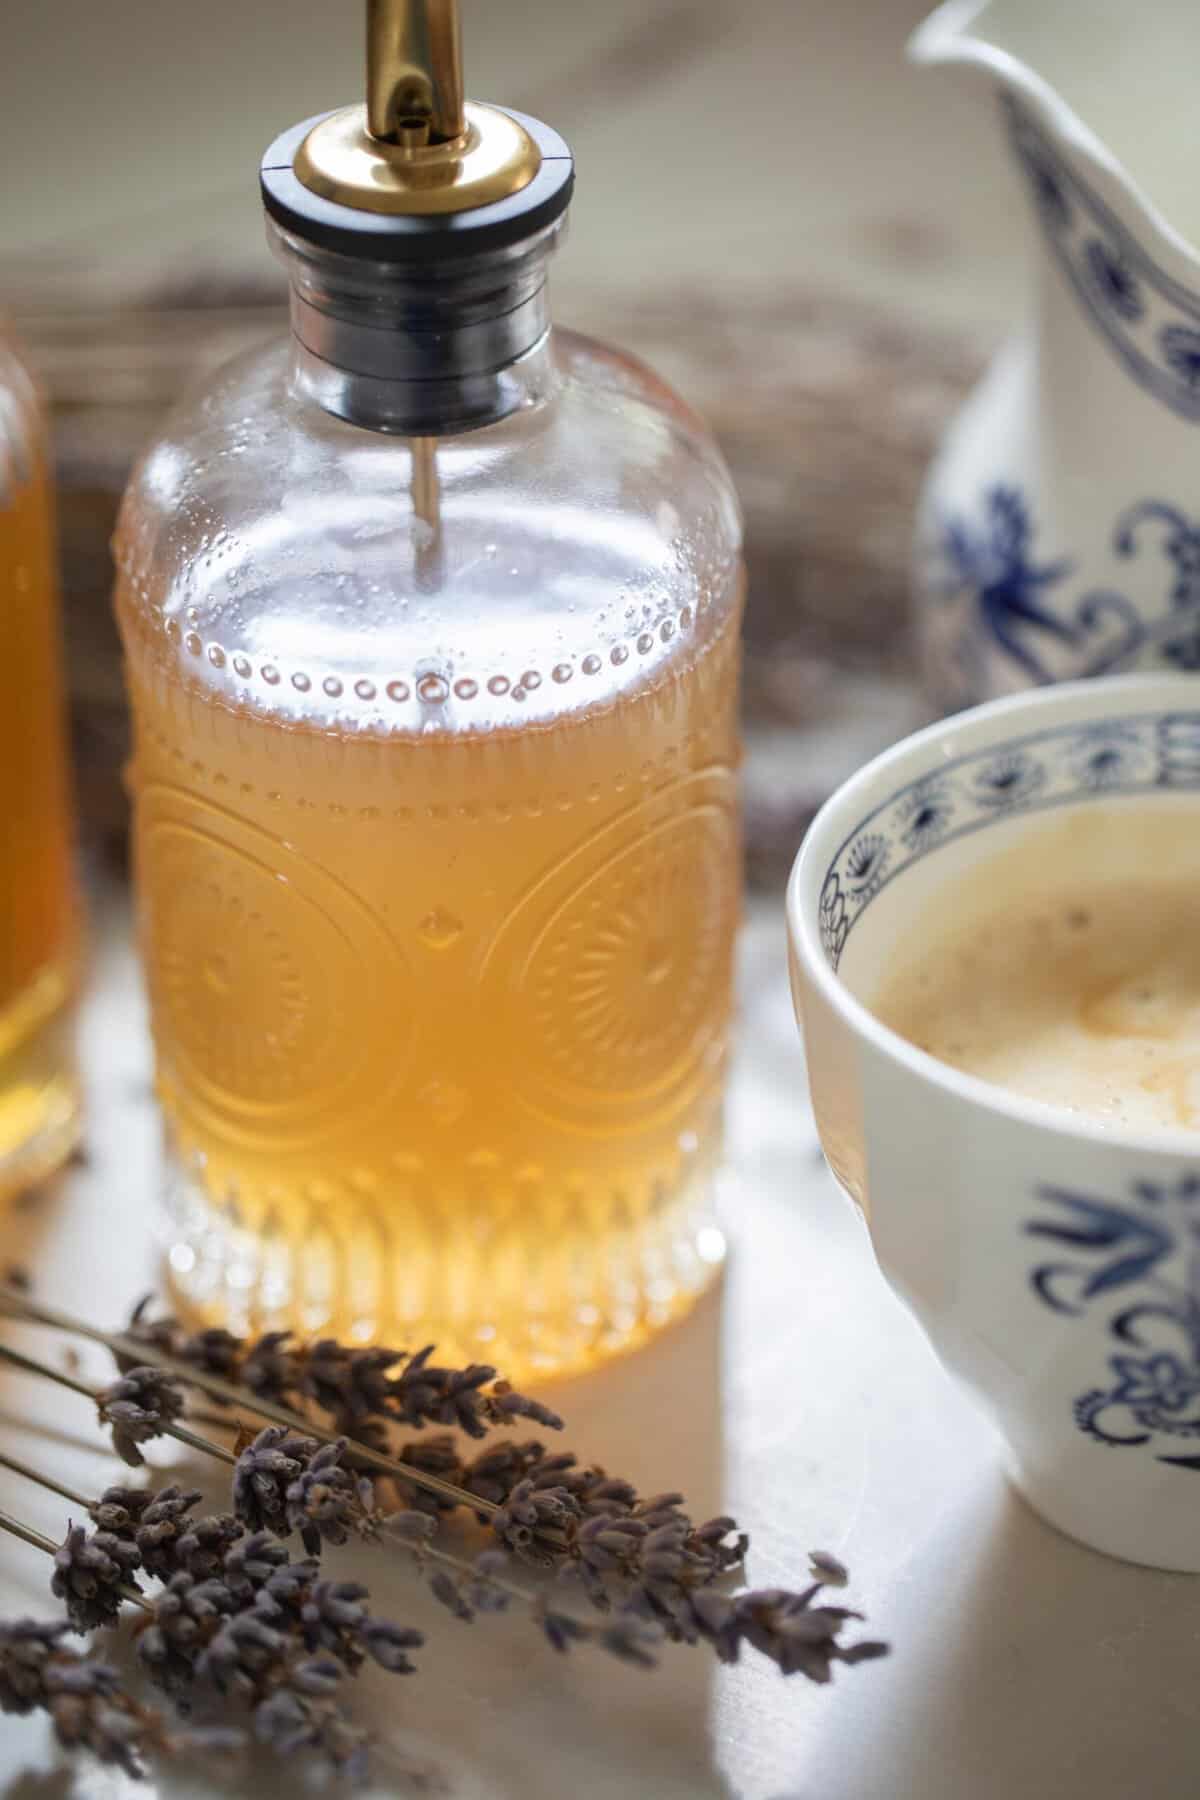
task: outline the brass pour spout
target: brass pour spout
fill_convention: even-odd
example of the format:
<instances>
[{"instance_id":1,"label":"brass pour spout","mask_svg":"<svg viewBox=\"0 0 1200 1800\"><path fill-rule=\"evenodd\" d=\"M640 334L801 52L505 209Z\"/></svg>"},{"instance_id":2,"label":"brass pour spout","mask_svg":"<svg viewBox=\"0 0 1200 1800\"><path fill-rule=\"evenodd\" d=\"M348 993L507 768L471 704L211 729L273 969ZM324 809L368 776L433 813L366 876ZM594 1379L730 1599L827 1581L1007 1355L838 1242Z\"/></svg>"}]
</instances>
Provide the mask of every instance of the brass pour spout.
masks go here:
<instances>
[{"instance_id":1,"label":"brass pour spout","mask_svg":"<svg viewBox=\"0 0 1200 1800\"><path fill-rule=\"evenodd\" d=\"M461 40L458 0L367 0L367 129L375 140L411 147L448 142L462 137L465 127Z\"/></svg>"},{"instance_id":2,"label":"brass pour spout","mask_svg":"<svg viewBox=\"0 0 1200 1800\"><path fill-rule=\"evenodd\" d=\"M366 104L339 109L318 121L294 155L294 174L305 188L337 204L379 215L437 217L495 204L516 194L533 181L542 165L538 144L511 113L464 100L458 0L367 0L367 57Z\"/></svg>"}]
</instances>

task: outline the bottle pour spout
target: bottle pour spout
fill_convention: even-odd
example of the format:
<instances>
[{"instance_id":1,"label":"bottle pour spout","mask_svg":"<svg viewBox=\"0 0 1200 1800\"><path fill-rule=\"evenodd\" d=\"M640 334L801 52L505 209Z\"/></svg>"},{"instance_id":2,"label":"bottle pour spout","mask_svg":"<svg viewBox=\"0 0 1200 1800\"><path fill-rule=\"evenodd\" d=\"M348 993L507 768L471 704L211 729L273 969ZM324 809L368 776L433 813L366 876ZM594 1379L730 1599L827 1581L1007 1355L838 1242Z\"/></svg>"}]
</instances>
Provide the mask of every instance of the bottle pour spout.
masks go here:
<instances>
[{"instance_id":1,"label":"bottle pour spout","mask_svg":"<svg viewBox=\"0 0 1200 1800\"><path fill-rule=\"evenodd\" d=\"M441 435L498 421L523 402L524 380L507 373L547 337L545 264L573 189L570 148L547 125L505 108L464 100L458 0L366 0L366 99L301 123L277 138L262 160L262 197L292 282L292 322L299 383L325 410L363 427L411 437Z\"/></svg>"},{"instance_id":2,"label":"bottle pour spout","mask_svg":"<svg viewBox=\"0 0 1200 1800\"><path fill-rule=\"evenodd\" d=\"M457 0L367 0L367 127L371 136L380 142L417 144L446 143L462 137L465 126L460 20Z\"/></svg>"}]
</instances>

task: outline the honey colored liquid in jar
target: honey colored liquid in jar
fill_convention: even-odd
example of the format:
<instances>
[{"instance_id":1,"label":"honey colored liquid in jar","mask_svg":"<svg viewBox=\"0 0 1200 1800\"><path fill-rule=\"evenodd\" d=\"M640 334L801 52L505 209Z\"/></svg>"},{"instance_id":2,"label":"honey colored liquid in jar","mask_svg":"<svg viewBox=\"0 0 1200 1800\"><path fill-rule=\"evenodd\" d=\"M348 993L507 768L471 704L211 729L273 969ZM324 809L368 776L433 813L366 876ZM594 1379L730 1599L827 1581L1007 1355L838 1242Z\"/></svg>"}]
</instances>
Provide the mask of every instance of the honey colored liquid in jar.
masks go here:
<instances>
[{"instance_id":1,"label":"honey colored liquid in jar","mask_svg":"<svg viewBox=\"0 0 1200 1800\"><path fill-rule=\"evenodd\" d=\"M22 371L0 341L0 1200L50 1171L70 1150L78 1130L78 1099L72 1053L71 1012L77 976L77 918L70 843L70 822L57 594L49 487L32 393Z\"/></svg>"},{"instance_id":2,"label":"honey colored liquid in jar","mask_svg":"<svg viewBox=\"0 0 1200 1800\"><path fill-rule=\"evenodd\" d=\"M464 99L453 0L367 8L369 105L282 132L259 167L268 234L290 281L289 337L239 356L180 400L130 478L115 541L118 609L136 725L133 781L138 902L166 1139L167 1261L181 1312L237 1330L288 1329L490 1363L513 1379L569 1372L636 1345L687 1308L721 1263L724 1241L713 1216L741 873L736 786L742 531L738 499L712 432L655 373L617 348L552 324L546 275L575 182L570 148L550 124Z\"/></svg>"},{"instance_id":3,"label":"honey colored liquid in jar","mask_svg":"<svg viewBox=\"0 0 1200 1800\"><path fill-rule=\"evenodd\" d=\"M144 951L155 1023L159 1087L177 1162L173 1280L191 1310L245 1329L279 1326L415 1345L436 1339L440 1354L493 1361L507 1371L576 1368L641 1338L690 1303L722 1254L709 1192L717 1154L740 874L735 787L739 607L731 606L661 678L539 730L344 734L283 723L217 702L182 681L131 604L122 609L136 722L137 853Z\"/></svg>"}]
</instances>

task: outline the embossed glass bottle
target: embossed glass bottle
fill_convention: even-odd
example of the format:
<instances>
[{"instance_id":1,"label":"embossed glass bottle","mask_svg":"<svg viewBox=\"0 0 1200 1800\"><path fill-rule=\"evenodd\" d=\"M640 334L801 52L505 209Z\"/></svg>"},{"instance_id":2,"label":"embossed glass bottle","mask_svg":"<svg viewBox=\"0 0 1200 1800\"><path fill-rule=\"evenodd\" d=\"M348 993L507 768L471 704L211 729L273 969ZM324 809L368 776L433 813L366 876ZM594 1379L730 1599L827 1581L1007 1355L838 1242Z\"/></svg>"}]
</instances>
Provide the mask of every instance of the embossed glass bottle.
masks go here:
<instances>
[{"instance_id":1,"label":"embossed glass bottle","mask_svg":"<svg viewBox=\"0 0 1200 1800\"><path fill-rule=\"evenodd\" d=\"M57 585L46 428L33 384L15 345L0 331L0 1199L48 1172L66 1156L76 1139L80 1117L71 1028L78 959L78 918L71 852L69 794Z\"/></svg>"},{"instance_id":2,"label":"embossed glass bottle","mask_svg":"<svg viewBox=\"0 0 1200 1800\"><path fill-rule=\"evenodd\" d=\"M549 329L544 270L572 185L569 152L544 125L480 106L439 131L438 37L447 9L434 3L389 11L433 27L430 90L402 96L397 145L367 132L358 108L284 135L263 161L264 203L292 285L292 339L234 364L178 413L133 477L117 537L118 605L137 725L133 776L141 923L170 1159L172 1272L182 1299L205 1318L438 1344L515 1370L573 1368L636 1341L688 1304L722 1254L712 1214L740 871L735 789L740 546L738 511L720 455L696 418L644 368L603 345ZM513 191L480 200L471 180L485 150L488 166L525 158ZM371 167L366 198L340 163L339 130ZM449 162L455 206L425 211ZM366 210L390 181L391 211ZM375 44L373 95L388 52Z\"/></svg>"}]
</instances>

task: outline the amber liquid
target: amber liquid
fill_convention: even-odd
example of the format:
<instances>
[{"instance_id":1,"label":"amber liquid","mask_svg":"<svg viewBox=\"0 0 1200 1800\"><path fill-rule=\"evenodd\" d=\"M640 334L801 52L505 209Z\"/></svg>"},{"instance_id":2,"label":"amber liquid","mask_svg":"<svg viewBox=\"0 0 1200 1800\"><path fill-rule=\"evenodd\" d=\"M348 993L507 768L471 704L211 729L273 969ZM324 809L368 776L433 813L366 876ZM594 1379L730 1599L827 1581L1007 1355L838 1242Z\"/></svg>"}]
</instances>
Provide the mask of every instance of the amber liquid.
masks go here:
<instances>
[{"instance_id":1,"label":"amber liquid","mask_svg":"<svg viewBox=\"0 0 1200 1800\"><path fill-rule=\"evenodd\" d=\"M173 1271L184 1300L209 1318L422 1343L498 1362L507 1370L573 1368L636 1341L691 1302L721 1256L708 1193L718 1144L740 870L735 795L737 618L671 674L596 711L527 731L368 737L274 723L181 686L129 609L125 622L136 714L137 859L159 1083L178 1168Z\"/></svg>"},{"instance_id":2,"label":"amber liquid","mask_svg":"<svg viewBox=\"0 0 1200 1800\"><path fill-rule=\"evenodd\" d=\"M63 1158L77 1135L78 1106L70 1039L70 1013L76 977L77 927L69 837L69 809L57 603L48 485L40 471L18 474L8 487L0 467L0 1198L37 1179Z\"/></svg>"}]
</instances>

